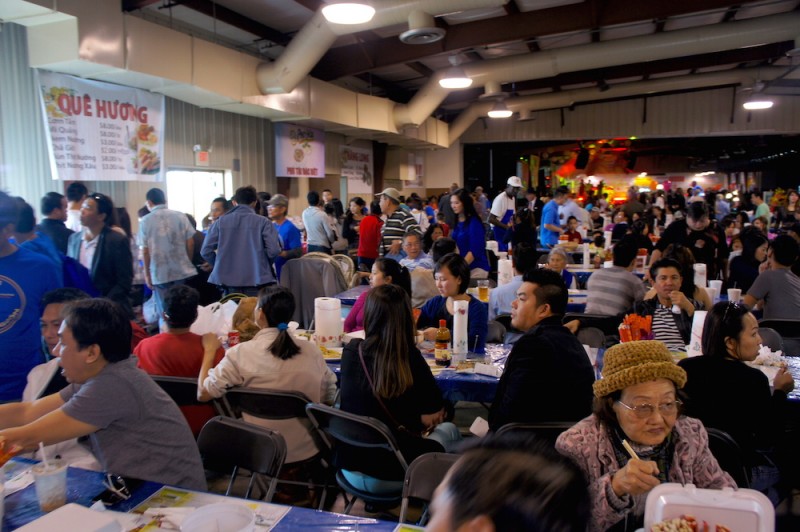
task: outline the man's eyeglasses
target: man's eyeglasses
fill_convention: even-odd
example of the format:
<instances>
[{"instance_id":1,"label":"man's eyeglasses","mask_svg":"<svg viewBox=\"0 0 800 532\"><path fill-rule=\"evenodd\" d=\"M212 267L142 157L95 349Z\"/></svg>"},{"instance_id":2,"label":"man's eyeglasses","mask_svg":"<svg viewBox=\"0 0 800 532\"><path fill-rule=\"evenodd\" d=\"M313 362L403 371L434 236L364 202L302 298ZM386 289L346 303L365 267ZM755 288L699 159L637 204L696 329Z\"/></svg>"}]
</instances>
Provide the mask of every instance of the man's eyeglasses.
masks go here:
<instances>
[{"instance_id":1,"label":"man's eyeglasses","mask_svg":"<svg viewBox=\"0 0 800 532\"><path fill-rule=\"evenodd\" d=\"M646 419L652 416L657 408L661 416L672 416L677 414L679 408L683 403L679 400L675 400L666 403L662 403L656 406L649 404L642 404L633 406L626 404L621 401L616 402L633 412L636 417L640 419Z\"/></svg>"}]
</instances>

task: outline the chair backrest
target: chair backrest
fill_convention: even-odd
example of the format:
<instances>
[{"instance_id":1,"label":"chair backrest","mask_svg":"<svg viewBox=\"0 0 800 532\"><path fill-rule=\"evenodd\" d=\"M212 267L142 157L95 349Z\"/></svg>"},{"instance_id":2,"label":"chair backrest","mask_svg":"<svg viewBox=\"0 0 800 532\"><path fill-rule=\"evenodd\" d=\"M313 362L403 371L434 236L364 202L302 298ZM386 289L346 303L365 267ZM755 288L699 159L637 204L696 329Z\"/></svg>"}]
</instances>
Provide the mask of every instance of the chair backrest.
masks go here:
<instances>
[{"instance_id":1,"label":"chair backrest","mask_svg":"<svg viewBox=\"0 0 800 532\"><path fill-rule=\"evenodd\" d=\"M209 404L197 400L198 384L197 378L151 375L152 379L173 399L178 406L207 405Z\"/></svg>"},{"instance_id":2,"label":"chair backrest","mask_svg":"<svg viewBox=\"0 0 800 532\"><path fill-rule=\"evenodd\" d=\"M502 324L497 321L493 320L488 320L488 327L487 331L486 342L499 343L504 342L506 332L506 328Z\"/></svg>"},{"instance_id":3,"label":"chair backrest","mask_svg":"<svg viewBox=\"0 0 800 532\"><path fill-rule=\"evenodd\" d=\"M512 330L511 319L511 314L501 314L503 315L498 315L493 319L503 325L507 331Z\"/></svg>"},{"instance_id":4,"label":"chair backrest","mask_svg":"<svg viewBox=\"0 0 800 532\"><path fill-rule=\"evenodd\" d=\"M230 473L232 476L228 491L230 491L239 467L254 472L244 498L249 497L256 473L272 478L266 500L270 500L279 474L285 460L287 451L285 440L278 432L228 417L218 416L208 421L199 434L197 442L205 469L221 473Z\"/></svg>"},{"instance_id":5,"label":"chair backrest","mask_svg":"<svg viewBox=\"0 0 800 532\"><path fill-rule=\"evenodd\" d=\"M595 327L583 327L585 328L580 328L577 334L577 338L581 343L583 345L587 345L593 348L601 348L605 347L605 335L603 331Z\"/></svg>"},{"instance_id":6,"label":"chair backrest","mask_svg":"<svg viewBox=\"0 0 800 532\"><path fill-rule=\"evenodd\" d=\"M790 338L800 338L800 319L763 319L759 321L759 327L771 328L776 331L783 339Z\"/></svg>"},{"instance_id":7,"label":"chair backrest","mask_svg":"<svg viewBox=\"0 0 800 532\"><path fill-rule=\"evenodd\" d=\"M428 503L432 500L434 491L442 481L449 470L461 455L442 453L427 453L419 456L410 464L405 476L402 495L403 499L399 521L401 523L405 522L406 512L408 507L409 497Z\"/></svg>"},{"instance_id":8,"label":"chair backrest","mask_svg":"<svg viewBox=\"0 0 800 532\"><path fill-rule=\"evenodd\" d=\"M578 320L580 323L580 328L589 327L594 327L599 329L606 335L618 335L618 328L622 320L620 316L612 316L596 314L574 313L566 313L563 318L563 324L573 320Z\"/></svg>"},{"instance_id":9,"label":"chair backrest","mask_svg":"<svg viewBox=\"0 0 800 532\"><path fill-rule=\"evenodd\" d=\"M500 427L496 432L497 436L510 433L520 433L533 435L538 439L548 442L553 445L560 434L573 426L577 422L571 421L566 421L562 422L519 423L509 423Z\"/></svg>"},{"instance_id":10,"label":"chair backrest","mask_svg":"<svg viewBox=\"0 0 800 532\"><path fill-rule=\"evenodd\" d=\"M306 406L307 415L317 430L321 431L324 439L332 449L334 442L341 443L355 447L384 450L387 454L387 458L394 456L404 471L408 469L408 465L401 452L394 436L385 424L380 420L370 417L357 415L324 405L316 403L311 403Z\"/></svg>"},{"instance_id":11,"label":"chair backrest","mask_svg":"<svg viewBox=\"0 0 800 532\"><path fill-rule=\"evenodd\" d=\"M773 351L784 351L784 347L782 338L780 334L772 328L760 326L758 330L762 340L762 345L769 347Z\"/></svg>"},{"instance_id":12,"label":"chair backrest","mask_svg":"<svg viewBox=\"0 0 800 532\"><path fill-rule=\"evenodd\" d=\"M726 432L722 430L714 428L707 428L709 439L709 448L723 470L730 474L740 488L749 488L750 484L748 468L745 464L743 452L736 441Z\"/></svg>"},{"instance_id":13,"label":"chair backrest","mask_svg":"<svg viewBox=\"0 0 800 532\"><path fill-rule=\"evenodd\" d=\"M235 417L240 417L243 412L251 416L265 419L280 420L299 418L303 419L307 418L305 406L312 401L303 394L299 392L241 387L236 387L228 390L224 396L231 413Z\"/></svg>"},{"instance_id":14,"label":"chair backrest","mask_svg":"<svg viewBox=\"0 0 800 532\"><path fill-rule=\"evenodd\" d=\"M339 262L322 253L310 253L298 259L288 261L284 264L281 274L280 284L290 289L295 296L296 304L293 320L298 322L303 328L309 328L314 318L315 306L315 299L319 297L332 297L348 289L348 283L343 274Z\"/></svg>"}]
</instances>

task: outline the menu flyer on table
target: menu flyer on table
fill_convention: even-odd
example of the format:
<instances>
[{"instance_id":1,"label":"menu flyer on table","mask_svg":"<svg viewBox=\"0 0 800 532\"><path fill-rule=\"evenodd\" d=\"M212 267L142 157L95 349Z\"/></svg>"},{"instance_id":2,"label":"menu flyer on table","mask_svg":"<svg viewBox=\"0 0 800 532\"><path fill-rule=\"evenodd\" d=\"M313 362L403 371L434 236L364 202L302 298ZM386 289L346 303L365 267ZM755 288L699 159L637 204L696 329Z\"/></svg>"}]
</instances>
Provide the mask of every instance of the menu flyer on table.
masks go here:
<instances>
[{"instance_id":1,"label":"menu flyer on table","mask_svg":"<svg viewBox=\"0 0 800 532\"><path fill-rule=\"evenodd\" d=\"M164 111L164 96L141 90L107 83L86 80L65 75L38 71L38 81L53 174L54 178L63 180L144 181L163 181Z\"/></svg>"}]
</instances>

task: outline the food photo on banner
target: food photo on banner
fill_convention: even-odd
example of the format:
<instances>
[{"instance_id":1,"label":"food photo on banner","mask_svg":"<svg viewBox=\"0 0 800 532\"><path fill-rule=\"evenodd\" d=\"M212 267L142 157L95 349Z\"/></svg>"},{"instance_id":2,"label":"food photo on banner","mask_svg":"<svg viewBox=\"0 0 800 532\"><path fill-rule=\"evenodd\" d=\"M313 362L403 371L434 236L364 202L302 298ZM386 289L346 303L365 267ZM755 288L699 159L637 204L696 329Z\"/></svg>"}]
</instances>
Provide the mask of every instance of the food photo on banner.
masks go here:
<instances>
[{"instance_id":1,"label":"food photo on banner","mask_svg":"<svg viewBox=\"0 0 800 532\"><path fill-rule=\"evenodd\" d=\"M38 70L38 81L53 176L59 180L163 181L163 159L165 108L165 97L137 89Z\"/></svg>"}]
</instances>

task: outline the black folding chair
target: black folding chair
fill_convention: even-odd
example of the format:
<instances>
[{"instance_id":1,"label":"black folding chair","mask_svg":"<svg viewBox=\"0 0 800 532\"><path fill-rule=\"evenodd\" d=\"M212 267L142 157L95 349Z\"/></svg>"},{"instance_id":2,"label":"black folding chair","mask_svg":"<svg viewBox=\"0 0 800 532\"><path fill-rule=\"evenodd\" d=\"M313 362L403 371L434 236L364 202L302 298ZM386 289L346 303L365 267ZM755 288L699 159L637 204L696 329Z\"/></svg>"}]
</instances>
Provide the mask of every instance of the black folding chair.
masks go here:
<instances>
[{"instance_id":1,"label":"black folding chair","mask_svg":"<svg viewBox=\"0 0 800 532\"><path fill-rule=\"evenodd\" d=\"M772 328L760 326L758 330L762 340L762 345L769 347L773 351L784 351L784 347L783 340L780 334Z\"/></svg>"},{"instance_id":2,"label":"black folding chair","mask_svg":"<svg viewBox=\"0 0 800 532\"><path fill-rule=\"evenodd\" d=\"M331 471L327 454L328 448L327 444L322 440L310 421L306 412L306 405L311 403L307 396L299 392L241 387L229 389L222 399L228 414L237 418L241 418L243 414L256 418L267 420L282 420L297 419L306 429L320 451L306 460L284 463L288 467L294 467L299 466L305 468L319 466L325 479ZM301 485L320 490L318 508L322 510L326 502L327 488L336 489L336 485L325 482L319 482L309 474L308 482L299 482L287 480L278 480L279 484Z\"/></svg>"},{"instance_id":3,"label":"black folding chair","mask_svg":"<svg viewBox=\"0 0 800 532\"><path fill-rule=\"evenodd\" d=\"M518 423L509 423L500 427L496 432L497 437L506 434L522 434L531 435L554 446L557 439L560 434L572 427L577 422L571 421L563 422Z\"/></svg>"},{"instance_id":4,"label":"black folding chair","mask_svg":"<svg viewBox=\"0 0 800 532\"><path fill-rule=\"evenodd\" d=\"M566 313L563 318L562 322L567 323L577 319L580 323L580 328L591 327L599 329L608 337L619 337L619 333L618 328L622 320L622 316L612 316L596 314L574 313Z\"/></svg>"},{"instance_id":5,"label":"black folding chair","mask_svg":"<svg viewBox=\"0 0 800 532\"><path fill-rule=\"evenodd\" d=\"M603 331L595 327L586 327L584 328L580 328L576 336L582 345L587 345L593 348L605 348L606 336Z\"/></svg>"},{"instance_id":6,"label":"black folding chair","mask_svg":"<svg viewBox=\"0 0 800 532\"><path fill-rule=\"evenodd\" d=\"M777 332L781 337L784 354L788 356L800 356L800 319L763 319L759 321L759 327L771 328Z\"/></svg>"},{"instance_id":7,"label":"black folding chair","mask_svg":"<svg viewBox=\"0 0 800 532\"><path fill-rule=\"evenodd\" d=\"M238 420L222 416L218 416L208 421L201 431L197 443L205 468L212 471L232 475L225 494L229 496L240 469L251 471L251 478L243 498L249 498L258 475L262 475L270 480L263 500L269 502L274 494L277 479L286 456L286 445L282 436L277 432Z\"/></svg>"},{"instance_id":8,"label":"black folding chair","mask_svg":"<svg viewBox=\"0 0 800 532\"><path fill-rule=\"evenodd\" d=\"M384 423L378 419L354 414L321 404L311 403L306 406L307 415L316 428L320 431L332 450L335 444L342 444L359 448L384 451L386 459L394 461L401 467L404 472L408 470L408 464L400 451L395 437ZM401 503L402 497L402 488L398 489L397 493L377 494L363 490L351 484L343 474L341 468L336 469L336 481L340 488L352 497L349 501L345 498L346 505L344 513L348 514L358 498L370 504L385 507L394 507Z\"/></svg>"},{"instance_id":9,"label":"black folding chair","mask_svg":"<svg viewBox=\"0 0 800 532\"><path fill-rule=\"evenodd\" d=\"M406 522L406 514L408 510L409 500L413 498L424 503L424 510L419 520L416 524L421 526L426 523L428 516L428 505L432 500L434 491L442 481L449 470L458 459L460 455L443 453L427 453L417 457L409 466L404 481L399 522L402 523Z\"/></svg>"},{"instance_id":10,"label":"black folding chair","mask_svg":"<svg viewBox=\"0 0 800 532\"><path fill-rule=\"evenodd\" d=\"M745 465L743 452L737 442L726 432L722 430L714 428L706 428L709 438L709 448L711 452L717 460L721 468L733 478L739 488L750 488L750 473L748 467Z\"/></svg>"}]
</instances>

